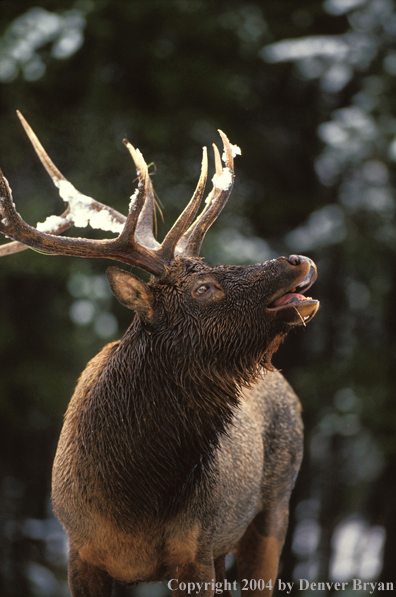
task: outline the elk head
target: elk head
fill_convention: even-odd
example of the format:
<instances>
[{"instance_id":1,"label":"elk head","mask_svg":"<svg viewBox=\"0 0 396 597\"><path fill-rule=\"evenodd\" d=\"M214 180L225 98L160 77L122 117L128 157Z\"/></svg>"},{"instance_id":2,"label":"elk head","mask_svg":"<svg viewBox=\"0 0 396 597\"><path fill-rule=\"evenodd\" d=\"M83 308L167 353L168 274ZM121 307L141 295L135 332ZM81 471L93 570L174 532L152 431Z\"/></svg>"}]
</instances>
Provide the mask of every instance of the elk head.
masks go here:
<instances>
[{"instance_id":1,"label":"elk head","mask_svg":"<svg viewBox=\"0 0 396 597\"><path fill-rule=\"evenodd\" d=\"M213 145L216 169L212 187L201 213L197 215L206 184L208 167L206 147L203 152L201 173L197 187L190 201L160 245L155 238L153 232L154 197L147 166L140 151L124 141L134 161L139 179L138 186L131 199L127 218L114 210L79 193L63 176L52 162L22 115L18 114L38 155L64 200L69 204L62 216L52 216L36 228L29 226L16 211L9 185L4 176L0 177L0 231L17 242L5 244L0 250L0 255L12 253L28 246L42 253L108 258L141 268L151 274L151 281L147 284L129 272L111 266L107 272L112 291L121 303L138 314L139 325L148 333L157 337L172 336L171 349L174 358L183 359L188 348L197 359L206 355L205 361L223 370L233 363L234 370L239 372L242 382L247 376L242 371L250 371L248 377L263 365L269 367L271 354L291 327L304 324L315 316L319 302L303 295L316 279L316 267L309 258L294 255L248 266L222 266L211 268L198 257L205 233L221 212L232 190L234 179L234 156L241 151L231 144L222 132L224 168L217 147ZM81 219L93 226L120 232L116 239L96 240L56 236L74 224L81 225Z\"/></svg>"}]
</instances>

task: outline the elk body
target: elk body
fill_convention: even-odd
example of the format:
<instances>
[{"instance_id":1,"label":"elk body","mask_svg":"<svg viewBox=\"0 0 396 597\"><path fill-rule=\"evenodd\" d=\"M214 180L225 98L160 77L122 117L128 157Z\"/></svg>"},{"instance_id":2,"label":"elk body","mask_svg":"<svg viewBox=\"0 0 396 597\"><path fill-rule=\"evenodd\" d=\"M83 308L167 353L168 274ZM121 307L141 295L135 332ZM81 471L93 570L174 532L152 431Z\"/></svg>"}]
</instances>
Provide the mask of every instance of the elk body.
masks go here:
<instances>
[{"instance_id":1,"label":"elk body","mask_svg":"<svg viewBox=\"0 0 396 597\"><path fill-rule=\"evenodd\" d=\"M121 340L108 345L86 366L68 408L54 463L52 496L54 511L66 529L70 541L69 582L72 597L110 597L114 579L124 584L166 580L176 596L191 592L208 597L218 588L226 589L224 563L227 552L236 551L239 578L245 582L246 595L270 595L276 578L279 558L287 527L289 499L302 458L302 424L298 399L284 378L271 367L271 356L290 329L311 319L318 309L318 302L302 295L316 279L316 267L309 258L293 255L254 265L209 267L198 256L204 234L224 206L233 186L233 147L222 133L225 168L215 148L216 174L204 210L196 217L208 173L205 150L201 176L194 196L160 246L152 235L153 195L146 165L139 151L127 143L140 177L127 217L78 193L56 169L27 124L23 122L35 148L69 206L63 216L36 229L27 225L16 212L6 178L0 180L0 231L22 244L4 245L3 254L29 246L46 253L112 258L148 271L152 275L148 284L126 271L111 266L107 272L112 291L121 303L136 312L132 324ZM121 230L117 239L98 241L55 236L76 222L76 199Z\"/></svg>"}]
</instances>

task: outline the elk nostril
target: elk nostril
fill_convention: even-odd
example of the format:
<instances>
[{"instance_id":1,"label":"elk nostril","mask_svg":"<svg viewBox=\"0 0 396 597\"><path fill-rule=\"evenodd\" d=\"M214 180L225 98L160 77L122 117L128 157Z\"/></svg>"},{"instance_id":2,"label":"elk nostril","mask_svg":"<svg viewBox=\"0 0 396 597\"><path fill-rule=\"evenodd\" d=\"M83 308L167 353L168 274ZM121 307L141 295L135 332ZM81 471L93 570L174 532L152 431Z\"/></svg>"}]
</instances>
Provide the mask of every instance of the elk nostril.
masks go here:
<instances>
[{"instance_id":1,"label":"elk nostril","mask_svg":"<svg viewBox=\"0 0 396 597\"><path fill-rule=\"evenodd\" d=\"M296 255L290 255L288 258L289 263L290 263L293 265L299 265L301 262L300 256Z\"/></svg>"}]
</instances>

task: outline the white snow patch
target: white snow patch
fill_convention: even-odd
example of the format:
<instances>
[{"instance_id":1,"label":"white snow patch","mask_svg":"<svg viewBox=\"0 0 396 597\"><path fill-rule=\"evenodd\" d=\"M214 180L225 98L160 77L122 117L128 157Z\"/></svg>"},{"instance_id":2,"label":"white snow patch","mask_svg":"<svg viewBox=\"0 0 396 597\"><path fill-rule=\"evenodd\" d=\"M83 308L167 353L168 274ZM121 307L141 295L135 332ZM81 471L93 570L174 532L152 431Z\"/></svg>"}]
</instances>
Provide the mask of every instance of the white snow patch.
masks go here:
<instances>
[{"instance_id":1,"label":"white snow patch","mask_svg":"<svg viewBox=\"0 0 396 597\"><path fill-rule=\"evenodd\" d=\"M241 155L241 151L240 147L236 145L230 144L231 152L232 152L232 156L234 159L237 155ZM225 164L226 162L226 155L225 150L222 155L222 159Z\"/></svg>"},{"instance_id":2,"label":"white snow patch","mask_svg":"<svg viewBox=\"0 0 396 597\"><path fill-rule=\"evenodd\" d=\"M55 233L59 227L72 219L69 214L67 218L63 218L60 216L51 216L47 217L43 223L38 222L36 228L40 231L46 233Z\"/></svg>"},{"instance_id":3,"label":"white snow patch","mask_svg":"<svg viewBox=\"0 0 396 597\"><path fill-rule=\"evenodd\" d=\"M238 155L241 155L241 150L239 146L231 144L232 154L232 155L234 158Z\"/></svg>"},{"instance_id":4,"label":"white snow patch","mask_svg":"<svg viewBox=\"0 0 396 597\"><path fill-rule=\"evenodd\" d=\"M214 175L212 179L212 181L215 187L219 189L224 191L228 190L231 186L233 182L232 174L229 168L225 167L223 170L222 174L220 176Z\"/></svg>"},{"instance_id":5,"label":"white snow patch","mask_svg":"<svg viewBox=\"0 0 396 597\"><path fill-rule=\"evenodd\" d=\"M130 212L134 211L136 208L136 203L139 192L139 188L136 188L136 189L130 198L129 211Z\"/></svg>"},{"instance_id":6,"label":"white snow patch","mask_svg":"<svg viewBox=\"0 0 396 597\"><path fill-rule=\"evenodd\" d=\"M96 211L91 215L90 220L90 224L92 228L115 232L120 234L123 229L123 225L112 218L110 214L104 210Z\"/></svg>"},{"instance_id":7,"label":"white snow patch","mask_svg":"<svg viewBox=\"0 0 396 597\"><path fill-rule=\"evenodd\" d=\"M119 233L123 230L123 224L117 222L105 208L99 211L93 207L95 203L93 199L80 193L70 182L53 178L54 185L58 187L60 195L65 202L69 203L70 209L70 213L63 221L73 221L75 226L83 228L89 225L93 228ZM58 226L62 221L62 217L51 216L42 224L37 225L38 229L46 232L50 232L45 226Z\"/></svg>"}]
</instances>

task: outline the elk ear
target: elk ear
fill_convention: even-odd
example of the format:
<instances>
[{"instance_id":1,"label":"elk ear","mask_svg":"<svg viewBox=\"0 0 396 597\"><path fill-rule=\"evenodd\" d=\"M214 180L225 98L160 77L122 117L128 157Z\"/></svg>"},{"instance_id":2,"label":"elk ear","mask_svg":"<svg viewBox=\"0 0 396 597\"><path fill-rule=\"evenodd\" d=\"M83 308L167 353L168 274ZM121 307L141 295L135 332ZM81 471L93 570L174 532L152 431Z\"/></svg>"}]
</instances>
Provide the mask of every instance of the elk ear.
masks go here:
<instances>
[{"instance_id":1,"label":"elk ear","mask_svg":"<svg viewBox=\"0 0 396 597\"><path fill-rule=\"evenodd\" d=\"M148 322L152 320L153 314L153 298L152 293L148 286L141 280L132 274L116 267L109 267L106 272L112 292L121 304L128 308L137 312L144 321Z\"/></svg>"}]
</instances>

